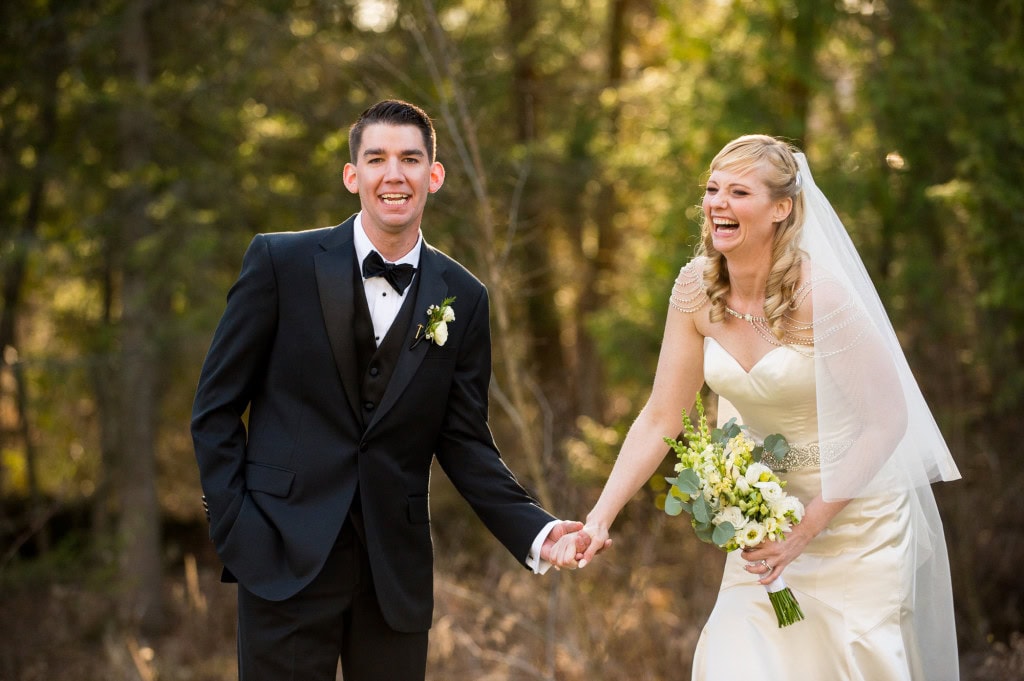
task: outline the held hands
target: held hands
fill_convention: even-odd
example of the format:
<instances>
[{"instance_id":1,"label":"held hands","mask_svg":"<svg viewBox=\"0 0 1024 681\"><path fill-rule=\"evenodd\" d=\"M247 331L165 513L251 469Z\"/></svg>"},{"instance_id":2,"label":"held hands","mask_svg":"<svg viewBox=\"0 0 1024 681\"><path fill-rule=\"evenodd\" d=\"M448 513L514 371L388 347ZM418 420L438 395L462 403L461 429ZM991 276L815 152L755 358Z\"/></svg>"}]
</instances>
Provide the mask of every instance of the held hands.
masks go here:
<instances>
[{"instance_id":1,"label":"held hands","mask_svg":"<svg viewBox=\"0 0 1024 681\"><path fill-rule=\"evenodd\" d=\"M562 529L556 541L552 542L546 557L542 549L542 556L557 568L582 568L598 553L611 545L612 541L608 536L607 530L593 526L582 527L580 523L574 523L575 529L568 528ZM549 542L555 538L556 531L569 524L564 522L562 526L556 526L548 537ZM545 549L549 543L545 542Z\"/></svg>"},{"instance_id":2,"label":"held hands","mask_svg":"<svg viewBox=\"0 0 1024 681\"><path fill-rule=\"evenodd\" d=\"M611 546L613 542L609 535L608 527L591 522L586 525L582 531L590 537L589 545L585 548L582 555L577 557L580 569L585 567L597 554Z\"/></svg>"},{"instance_id":3,"label":"held hands","mask_svg":"<svg viewBox=\"0 0 1024 681\"><path fill-rule=\"evenodd\" d=\"M548 560L556 569L565 568L573 569L577 567L583 553L591 542L590 538L582 529L574 532L564 534L551 548Z\"/></svg>"},{"instance_id":4,"label":"held hands","mask_svg":"<svg viewBox=\"0 0 1024 681\"><path fill-rule=\"evenodd\" d=\"M577 567L578 560L577 555L581 556L590 543L590 537L583 531L583 524L577 521L563 521L553 526L541 548L541 558L552 564L556 569Z\"/></svg>"}]
</instances>

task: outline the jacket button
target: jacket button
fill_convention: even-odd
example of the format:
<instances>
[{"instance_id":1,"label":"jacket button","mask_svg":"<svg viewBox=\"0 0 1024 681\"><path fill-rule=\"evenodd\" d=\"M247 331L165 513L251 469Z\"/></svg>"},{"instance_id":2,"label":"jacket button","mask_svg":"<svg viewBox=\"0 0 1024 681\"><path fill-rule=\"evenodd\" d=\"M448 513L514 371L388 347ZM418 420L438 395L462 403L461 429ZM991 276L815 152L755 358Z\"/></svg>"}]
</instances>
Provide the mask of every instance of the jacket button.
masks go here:
<instances>
[{"instance_id":1,"label":"jacket button","mask_svg":"<svg viewBox=\"0 0 1024 681\"><path fill-rule=\"evenodd\" d=\"M369 374L374 377L378 376L380 372L379 368L375 366L374 366L369 369Z\"/></svg>"},{"instance_id":2,"label":"jacket button","mask_svg":"<svg viewBox=\"0 0 1024 681\"><path fill-rule=\"evenodd\" d=\"M372 411L374 409L375 405L372 401L366 401L364 404L364 408L368 411Z\"/></svg>"}]
</instances>

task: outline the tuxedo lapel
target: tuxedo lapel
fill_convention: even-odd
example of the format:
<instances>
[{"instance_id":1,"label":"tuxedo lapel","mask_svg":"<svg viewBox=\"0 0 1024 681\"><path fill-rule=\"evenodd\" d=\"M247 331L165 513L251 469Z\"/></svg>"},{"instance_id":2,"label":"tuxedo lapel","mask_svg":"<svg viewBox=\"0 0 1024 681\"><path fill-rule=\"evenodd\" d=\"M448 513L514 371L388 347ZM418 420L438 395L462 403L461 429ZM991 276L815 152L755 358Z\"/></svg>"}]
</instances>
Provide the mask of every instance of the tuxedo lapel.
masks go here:
<instances>
[{"instance_id":1,"label":"tuxedo lapel","mask_svg":"<svg viewBox=\"0 0 1024 681\"><path fill-rule=\"evenodd\" d=\"M424 241L422 248L418 275L420 279L416 298L413 302L414 307L411 325L405 331L405 338L402 344L395 368L380 404L368 426L367 431L390 410L412 379L431 345L430 341L413 342L419 324L426 324L426 310L431 305L439 305L447 295L448 287L445 277L444 260Z\"/></svg>"},{"instance_id":2,"label":"tuxedo lapel","mask_svg":"<svg viewBox=\"0 0 1024 681\"><path fill-rule=\"evenodd\" d=\"M352 236L354 217L343 223L328 234L320 244L323 251L315 256L315 273L324 320L335 362L353 415L358 418L359 392L359 377L354 332L355 303L353 281L353 269L356 256Z\"/></svg>"}]
</instances>

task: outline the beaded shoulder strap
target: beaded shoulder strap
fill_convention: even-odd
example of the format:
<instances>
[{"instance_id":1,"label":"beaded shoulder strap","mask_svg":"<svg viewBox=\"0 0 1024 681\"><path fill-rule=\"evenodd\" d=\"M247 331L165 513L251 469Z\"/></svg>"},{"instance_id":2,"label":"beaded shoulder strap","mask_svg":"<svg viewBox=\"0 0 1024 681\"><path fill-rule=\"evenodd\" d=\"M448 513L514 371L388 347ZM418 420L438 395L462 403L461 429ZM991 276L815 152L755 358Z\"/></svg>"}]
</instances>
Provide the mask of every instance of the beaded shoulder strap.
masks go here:
<instances>
[{"instance_id":1,"label":"beaded shoulder strap","mask_svg":"<svg viewBox=\"0 0 1024 681\"><path fill-rule=\"evenodd\" d=\"M682 267L673 285L669 306L678 311L689 314L696 312L709 302L709 298L706 292L703 276L705 257L697 257Z\"/></svg>"}]
</instances>

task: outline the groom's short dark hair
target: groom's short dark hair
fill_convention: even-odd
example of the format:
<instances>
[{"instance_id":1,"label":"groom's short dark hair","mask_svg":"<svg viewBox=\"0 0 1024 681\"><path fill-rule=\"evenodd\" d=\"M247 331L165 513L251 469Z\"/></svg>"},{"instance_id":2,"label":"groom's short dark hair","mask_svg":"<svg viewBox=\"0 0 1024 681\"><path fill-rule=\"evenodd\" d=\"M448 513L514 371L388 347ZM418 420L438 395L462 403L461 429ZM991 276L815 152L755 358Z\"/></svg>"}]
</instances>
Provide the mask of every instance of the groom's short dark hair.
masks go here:
<instances>
[{"instance_id":1,"label":"groom's short dark hair","mask_svg":"<svg viewBox=\"0 0 1024 681\"><path fill-rule=\"evenodd\" d=\"M431 164L435 160L436 152L436 136L432 121L424 110L408 102L393 99L389 99L378 102L363 112L349 130L349 141L350 159L352 163L356 163L364 129L369 125L380 123L391 125L412 125L420 129Z\"/></svg>"}]
</instances>

